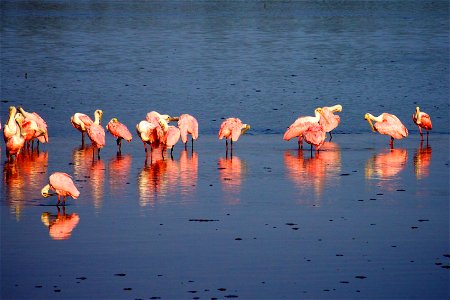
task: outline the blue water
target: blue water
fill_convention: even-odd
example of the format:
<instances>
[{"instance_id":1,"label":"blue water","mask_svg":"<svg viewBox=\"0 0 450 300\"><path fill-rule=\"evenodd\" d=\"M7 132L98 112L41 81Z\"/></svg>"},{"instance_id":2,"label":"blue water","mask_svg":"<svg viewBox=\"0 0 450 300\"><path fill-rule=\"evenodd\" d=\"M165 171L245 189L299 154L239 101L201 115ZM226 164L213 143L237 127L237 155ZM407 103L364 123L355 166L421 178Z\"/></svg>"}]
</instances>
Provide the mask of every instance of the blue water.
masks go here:
<instances>
[{"instance_id":1,"label":"blue water","mask_svg":"<svg viewBox=\"0 0 450 300\"><path fill-rule=\"evenodd\" d=\"M22 105L26 110L38 112L48 122L50 142L10 163L5 162L4 141L0 140L2 177L1 192L1 299L146 299L239 298L243 299L356 298L392 298L447 299L449 295L449 87L449 5L447 1L102 1L1 1L1 73L0 116L3 125L10 105ZM200 137L191 153L176 145L173 160L156 154L147 158L138 137L122 145L122 154L118 156L114 139L108 134L100 159L92 160L92 147L81 147L80 135L68 121L75 111L93 115L94 109L103 109L103 125L115 116L134 132L134 126L151 110L176 115L189 112L200 121ZM341 122L331 142L326 142L321 152L298 151L296 141L282 141L283 131L300 115L311 115L317 106L342 104ZM388 149L389 138L372 132L363 117L366 111L376 115L386 111L397 115L411 132L408 138L395 142L395 150ZM54 170L70 173L81 193L79 200L68 199L67 208L55 207L56 197L41 198L40 191ZM234 115L253 127L234 146L233 156L226 155L224 141L218 141L216 135L222 119ZM428 142L421 143L411 115L417 105L432 116L433 128Z\"/></svg>"},{"instance_id":2,"label":"blue water","mask_svg":"<svg viewBox=\"0 0 450 300\"><path fill-rule=\"evenodd\" d=\"M2 102L1 119L5 120L8 106L21 104L52 119L51 136L75 134L68 121L72 113L78 111L89 113L98 108L103 108L105 121L116 116L131 127L143 119L147 111L155 110L175 115L185 112L198 116L202 132L215 134L223 117L236 116L251 124L253 133L282 133L298 115L312 115L315 108L340 103L344 108L339 132L348 133L366 132L369 128L362 116L367 112L377 115L385 111L397 115L411 131L417 130L410 119L417 104L432 116L435 132L449 133L449 21L447 1L339 1L281 2L261 1L231 2L195 1L136 1L132 3L113 1L2 1L1 58L1 98Z\"/></svg>"}]
</instances>

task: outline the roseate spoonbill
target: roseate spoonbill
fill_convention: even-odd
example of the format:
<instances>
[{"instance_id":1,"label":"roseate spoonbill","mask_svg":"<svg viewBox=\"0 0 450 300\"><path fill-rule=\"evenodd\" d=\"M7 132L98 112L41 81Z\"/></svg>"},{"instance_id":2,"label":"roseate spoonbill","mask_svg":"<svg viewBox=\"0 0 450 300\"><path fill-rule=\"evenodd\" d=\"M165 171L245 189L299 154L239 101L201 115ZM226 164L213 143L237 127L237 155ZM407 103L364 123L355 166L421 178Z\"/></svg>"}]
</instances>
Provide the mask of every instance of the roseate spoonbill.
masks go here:
<instances>
[{"instance_id":1,"label":"roseate spoonbill","mask_svg":"<svg viewBox=\"0 0 450 300\"><path fill-rule=\"evenodd\" d=\"M419 128L420 136L421 136L421 140L423 140L423 137L422 128L426 130L427 136L427 142L428 140L428 135L430 130L432 130L432 124L430 116L426 113L425 112L421 112L419 107L417 105L416 110L416 111L412 116L412 118L414 122Z\"/></svg>"},{"instance_id":2,"label":"roseate spoonbill","mask_svg":"<svg viewBox=\"0 0 450 300\"><path fill-rule=\"evenodd\" d=\"M339 124L340 122L340 118L339 116L334 114L336 112L341 112L342 110L342 105L338 104L330 107L323 107L319 108L319 111L321 115L319 122L322 126L325 131L325 132L329 132L330 138L330 142L332 139L332 135L331 131L335 129Z\"/></svg>"},{"instance_id":3,"label":"roseate spoonbill","mask_svg":"<svg viewBox=\"0 0 450 300\"><path fill-rule=\"evenodd\" d=\"M141 139L144 145L145 152L147 153L147 149L146 144L150 145L151 149L154 147L158 147L160 142L163 138L164 133L158 123L157 125L156 125L147 121L143 120L145 121L142 121L136 125L136 131L138 135Z\"/></svg>"},{"instance_id":4,"label":"roseate spoonbill","mask_svg":"<svg viewBox=\"0 0 450 300\"><path fill-rule=\"evenodd\" d=\"M28 148L29 147L32 140L38 136L45 134L41 129L39 129L37 124L34 120L26 119L25 119L21 113L17 113L16 115L16 119L21 126L21 133L25 140L25 144Z\"/></svg>"},{"instance_id":5,"label":"roseate spoonbill","mask_svg":"<svg viewBox=\"0 0 450 300\"><path fill-rule=\"evenodd\" d=\"M124 139L129 142L132 140L132 136L130 132L126 126L120 122L119 122L117 118L114 118L110 120L110 122L106 125L106 129L110 132L113 137L117 139L118 151L119 152L121 152L121 143L122 139Z\"/></svg>"},{"instance_id":6,"label":"roseate spoonbill","mask_svg":"<svg viewBox=\"0 0 450 300\"><path fill-rule=\"evenodd\" d=\"M226 148L228 151L228 139L232 140L231 141L231 149L232 151L233 141L236 142L239 138L242 135L250 129L250 125L249 124L245 124L238 118L228 118L222 122L218 135L218 138L221 139L225 138L226 140Z\"/></svg>"},{"instance_id":7,"label":"roseate spoonbill","mask_svg":"<svg viewBox=\"0 0 450 300\"><path fill-rule=\"evenodd\" d=\"M49 190L53 190L58 196L58 201L57 205L59 205L61 201L60 202L60 197L63 196L63 201L62 205L65 205L66 197L69 196L76 200L79 197L80 193L72 181L71 176L66 173L59 172L55 172L49 176L49 183L41 189L41 193L43 197L48 197L54 195L49 193Z\"/></svg>"},{"instance_id":8,"label":"roseate spoonbill","mask_svg":"<svg viewBox=\"0 0 450 300\"><path fill-rule=\"evenodd\" d=\"M173 150L174 146L178 141L180 138L180 129L174 126L170 125L171 126L168 126L167 130L164 134L163 140L162 141L166 149L171 149L171 157L173 160ZM163 154L164 156L164 151Z\"/></svg>"},{"instance_id":9,"label":"roseate spoonbill","mask_svg":"<svg viewBox=\"0 0 450 300\"><path fill-rule=\"evenodd\" d=\"M308 129L311 125L317 124L320 120L321 115L319 111L319 109L314 110L315 115L314 117L310 116L301 116L297 118L295 122L290 125L284 134L283 139L287 141L295 137L298 137L298 143L299 149L303 149L303 138L302 136L304 131Z\"/></svg>"},{"instance_id":10,"label":"roseate spoonbill","mask_svg":"<svg viewBox=\"0 0 450 300\"><path fill-rule=\"evenodd\" d=\"M20 121L15 119L16 125L16 131L14 135L10 137L6 140L6 152L8 160L10 162L13 155L17 158L25 144L25 139L23 135L22 134L22 130Z\"/></svg>"},{"instance_id":11,"label":"roseate spoonbill","mask_svg":"<svg viewBox=\"0 0 450 300\"><path fill-rule=\"evenodd\" d=\"M82 145L84 145L84 134L87 130L94 122L88 115L81 113L74 113L76 114L72 115L70 120L73 127L80 131L82 136ZM97 109L94 114L97 113Z\"/></svg>"},{"instance_id":12,"label":"roseate spoonbill","mask_svg":"<svg viewBox=\"0 0 450 300\"><path fill-rule=\"evenodd\" d=\"M8 139L16 134L17 129L17 125L16 120L15 121L17 111L16 107L12 106L10 106L9 109L9 117L7 121L4 126L3 131L3 135L5 143Z\"/></svg>"},{"instance_id":13,"label":"roseate spoonbill","mask_svg":"<svg viewBox=\"0 0 450 300\"><path fill-rule=\"evenodd\" d=\"M395 115L387 113L383 113L377 117L376 117L369 113L365 113L365 118L371 126L373 132L379 132L380 134L389 135L391 138L390 143L390 147L393 148L393 143L394 139L401 139L408 136L408 130ZM376 122L375 124L372 124L372 120Z\"/></svg>"},{"instance_id":14,"label":"roseate spoonbill","mask_svg":"<svg viewBox=\"0 0 450 300\"><path fill-rule=\"evenodd\" d=\"M103 113L102 110L96 110L95 113L95 119L94 123L89 126L87 130L87 133L94 147L93 150L93 155L94 157L95 148L99 149L98 150L97 155L98 153L98 158L100 158L100 149L104 147L105 145L105 132L103 128L100 124Z\"/></svg>"},{"instance_id":15,"label":"roseate spoonbill","mask_svg":"<svg viewBox=\"0 0 450 300\"><path fill-rule=\"evenodd\" d=\"M172 118L169 115L165 114L161 114L155 111L150 111L152 112L147 113L146 117L146 121L147 121L155 125L157 125L159 124L164 131L167 129L168 123Z\"/></svg>"},{"instance_id":16,"label":"roseate spoonbill","mask_svg":"<svg viewBox=\"0 0 450 300\"><path fill-rule=\"evenodd\" d=\"M181 139L185 146L185 150L187 148L188 136L188 134L191 134L192 140L192 148L193 150L193 146L194 140L197 140L198 136L198 123L196 119L192 116L188 114L183 114L179 116L178 121L178 127L180 130Z\"/></svg>"},{"instance_id":17,"label":"roseate spoonbill","mask_svg":"<svg viewBox=\"0 0 450 300\"><path fill-rule=\"evenodd\" d=\"M302 133L303 137L307 143L311 145L311 154L312 152L312 148L313 144L316 148L317 152L323 144L326 138L326 133L322 125L318 124L314 124L310 126Z\"/></svg>"},{"instance_id":18,"label":"roseate spoonbill","mask_svg":"<svg viewBox=\"0 0 450 300\"><path fill-rule=\"evenodd\" d=\"M39 146L39 142L43 143L47 143L49 140L48 136L47 123L35 112L30 113L25 111L22 107L19 106L18 109L22 114L25 118L27 120L32 120L36 122L38 127L40 131L36 137L38 141L38 148ZM44 132L44 134L41 133Z\"/></svg>"}]
</instances>

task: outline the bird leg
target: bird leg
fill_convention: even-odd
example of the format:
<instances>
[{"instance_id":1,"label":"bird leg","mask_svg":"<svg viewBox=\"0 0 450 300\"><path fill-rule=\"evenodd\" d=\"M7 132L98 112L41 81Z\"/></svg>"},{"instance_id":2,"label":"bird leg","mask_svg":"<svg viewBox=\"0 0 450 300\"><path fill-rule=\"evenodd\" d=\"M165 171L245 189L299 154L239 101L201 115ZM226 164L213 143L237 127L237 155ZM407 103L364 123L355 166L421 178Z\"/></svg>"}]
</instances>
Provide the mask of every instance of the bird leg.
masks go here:
<instances>
[{"instance_id":1,"label":"bird leg","mask_svg":"<svg viewBox=\"0 0 450 300\"><path fill-rule=\"evenodd\" d=\"M300 135L298 141L298 148L299 150L303 149L303 140L302 135Z\"/></svg>"},{"instance_id":2,"label":"bird leg","mask_svg":"<svg viewBox=\"0 0 450 300\"><path fill-rule=\"evenodd\" d=\"M329 133L330 137L329 141L333 140L332 139L332 135L331 130Z\"/></svg>"},{"instance_id":3,"label":"bird leg","mask_svg":"<svg viewBox=\"0 0 450 300\"><path fill-rule=\"evenodd\" d=\"M191 152L193 152L194 144L194 140L192 137L191 142Z\"/></svg>"},{"instance_id":4,"label":"bird leg","mask_svg":"<svg viewBox=\"0 0 450 300\"><path fill-rule=\"evenodd\" d=\"M81 133L82 137L82 148L84 145L84 132Z\"/></svg>"},{"instance_id":5,"label":"bird leg","mask_svg":"<svg viewBox=\"0 0 450 300\"><path fill-rule=\"evenodd\" d=\"M428 139L429 131L428 130L426 131L427 135L427 145L428 143Z\"/></svg>"},{"instance_id":6,"label":"bird leg","mask_svg":"<svg viewBox=\"0 0 450 300\"><path fill-rule=\"evenodd\" d=\"M423 134L422 129L419 125L418 128L419 126L419 131L421 138L422 141L423 139Z\"/></svg>"},{"instance_id":7,"label":"bird leg","mask_svg":"<svg viewBox=\"0 0 450 300\"><path fill-rule=\"evenodd\" d=\"M391 137L390 144L390 148L393 149L394 148L393 145L394 139L395 138Z\"/></svg>"},{"instance_id":8,"label":"bird leg","mask_svg":"<svg viewBox=\"0 0 450 300\"><path fill-rule=\"evenodd\" d=\"M172 146L171 149L170 153L171 157L172 161L173 159L173 150L174 146Z\"/></svg>"},{"instance_id":9,"label":"bird leg","mask_svg":"<svg viewBox=\"0 0 450 300\"><path fill-rule=\"evenodd\" d=\"M97 155L98 159L100 159L100 150L102 149L98 148Z\"/></svg>"},{"instance_id":10,"label":"bird leg","mask_svg":"<svg viewBox=\"0 0 450 300\"><path fill-rule=\"evenodd\" d=\"M60 203L60 195L58 193L58 201L56 205L58 206Z\"/></svg>"},{"instance_id":11,"label":"bird leg","mask_svg":"<svg viewBox=\"0 0 450 300\"><path fill-rule=\"evenodd\" d=\"M185 149L186 151L187 149L187 143L188 142L184 143Z\"/></svg>"}]
</instances>

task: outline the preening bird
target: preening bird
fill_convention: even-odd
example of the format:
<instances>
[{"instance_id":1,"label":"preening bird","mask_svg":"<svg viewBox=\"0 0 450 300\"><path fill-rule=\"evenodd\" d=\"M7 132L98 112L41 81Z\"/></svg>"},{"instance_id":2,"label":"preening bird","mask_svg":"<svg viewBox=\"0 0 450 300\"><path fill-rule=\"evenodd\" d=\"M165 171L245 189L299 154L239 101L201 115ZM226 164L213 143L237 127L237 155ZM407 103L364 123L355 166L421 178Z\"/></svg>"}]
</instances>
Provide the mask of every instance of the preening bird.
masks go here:
<instances>
[{"instance_id":1,"label":"preening bird","mask_svg":"<svg viewBox=\"0 0 450 300\"><path fill-rule=\"evenodd\" d=\"M228 139L232 140L231 141L231 151L233 146L233 141L236 142L239 138L240 136L244 134L250 129L250 125L249 124L245 124L238 118L228 118L222 122L218 135L218 138L221 139L225 138L226 140L226 148L228 151Z\"/></svg>"},{"instance_id":2,"label":"preening bird","mask_svg":"<svg viewBox=\"0 0 450 300\"><path fill-rule=\"evenodd\" d=\"M339 116L334 114L336 112L341 112L342 110L342 105L338 104L330 107L325 107L319 108L319 111L321 115L319 122L322 126L325 131L325 132L329 132L330 138L330 142L332 139L332 135L331 131L335 129L339 124L340 122L340 118Z\"/></svg>"},{"instance_id":3,"label":"preening bird","mask_svg":"<svg viewBox=\"0 0 450 300\"><path fill-rule=\"evenodd\" d=\"M132 141L132 136L130 132L126 126L120 122L119 122L117 118L114 118L110 120L110 122L106 125L106 129L112 134L114 138L116 138L118 148L118 152L121 152L121 143L122 139L124 139L128 142Z\"/></svg>"},{"instance_id":4,"label":"preening bird","mask_svg":"<svg viewBox=\"0 0 450 300\"><path fill-rule=\"evenodd\" d=\"M198 140L198 123L195 117L192 116L188 114L183 114L179 116L178 121L178 128L180 129L180 133L181 139L185 146L185 150L187 148L188 136L188 134L191 134L192 140L192 149L193 147L194 140Z\"/></svg>"},{"instance_id":5,"label":"preening bird","mask_svg":"<svg viewBox=\"0 0 450 300\"><path fill-rule=\"evenodd\" d=\"M26 121L31 120L35 121L39 129L39 132L36 132L35 138L37 138L38 142L38 146L40 141L42 143L46 143L49 141L48 134L47 123L35 112L30 113L25 111L22 107L19 106L18 109L23 116L24 116Z\"/></svg>"},{"instance_id":6,"label":"preening bird","mask_svg":"<svg viewBox=\"0 0 450 300\"><path fill-rule=\"evenodd\" d=\"M389 135L391 138L390 143L390 147L393 148L393 143L394 139L401 139L408 136L408 131L406 127L402 123L395 115L387 113L383 113L377 117L376 117L369 113L365 113L365 118L368 122L374 132L379 132L380 134ZM374 125L372 122L372 120L376 122Z\"/></svg>"},{"instance_id":7,"label":"preening bird","mask_svg":"<svg viewBox=\"0 0 450 300\"><path fill-rule=\"evenodd\" d=\"M104 147L105 145L105 131L101 125L100 124L103 113L102 110L96 110L95 113L95 119L94 123L89 126L87 130L87 133L90 139L93 146L93 157L95 152L95 148L97 148L98 159L99 157L100 159L100 149Z\"/></svg>"},{"instance_id":8,"label":"preening bird","mask_svg":"<svg viewBox=\"0 0 450 300\"><path fill-rule=\"evenodd\" d=\"M303 149L303 134L310 126L318 124L321 117L320 110L321 109L317 109L314 111L315 115L314 117L310 116L301 116L295 120L295 122L290 125L284 134L283 139L287 141L295 137L298 137L298 143L299 149Z\"/></svg>"},{"instance_id":9,"label":"preening bird","mask_svg":"<svg viewBox=\"0 0 450 300\"><path fill-rule=\"evenodd\" d=\"M313 150L312 149L313 144L316 148L316 150L320 150L319 149L323 144L326 138L326 133L322 125L318 124L314 124L307 128L303 133L303 136L306 142L311 145L311 151Z\"/></svg>"},{"instance_id":10,"label":"preening bird","mask_svg":"<svg viewBox=\"0 0 450 300\"><path fill-rule=\"evenodd\" d=\"M72 126L81 132L82 138L82 145L84 145L84 133L88 131L87 130L94 122L88 115L81 113L75 113L75 114L71 116L71 122ZM97 111L93 114L95 115L100 110L95 110Z\"/></svg>"}]
</instances>

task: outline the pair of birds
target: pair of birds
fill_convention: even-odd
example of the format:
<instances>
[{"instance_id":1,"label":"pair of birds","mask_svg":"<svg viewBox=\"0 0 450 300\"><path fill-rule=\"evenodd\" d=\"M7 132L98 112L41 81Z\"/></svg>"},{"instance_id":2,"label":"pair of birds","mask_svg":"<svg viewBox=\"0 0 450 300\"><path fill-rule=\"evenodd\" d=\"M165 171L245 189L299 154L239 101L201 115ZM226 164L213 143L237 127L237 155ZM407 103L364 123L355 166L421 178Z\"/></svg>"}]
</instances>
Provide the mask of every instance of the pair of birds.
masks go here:
<instances>
[{"instance_id":1,"label":"pair of birds","mask_svg":"<svg viewBox=\"0 0 450 300\"><path fill-rule=\"evenodd\" d=\"M8 161L12 160L12 156L18 156L25 145L29 147L34 145L34 141L36 138L38 147L39 147L39 142L44 143L48 142L47 123L35 112L30 113L26 111L21 107L9 106L9 117L3 128L3 135L6 146L6 152Z\"/></svg>"},{"instance_id":2,"label":"pair of birds","mask_svg":"<svg viewBox=\"0 0 450 300\"><path fill-rule=\"evenodd\" d=\"M192 148L193 146L193 141L198 138L198 122L194 117L188 114L183 114L178 117L171 117L165 114L161 114L155 111L146 114L146 120L139 122L136 126L136 132L141 139L144 145L145 152L147 152L147 143L152 147L158 147L161 145L166 148L171 149L172 156L173 147L181 137L186 149L189 133L192 137ZM94 147L98 149L98 153L105 145L105 132L103 128L100 124L103 113L101 109L94 112L95 118L94 122L88 115L81 113L75 113L71 118L71 122L74 128L78 129L82 135L82 144L84 144L84 133L86 132ZM117 141L118 150L120 153L122 140L131 141L133 136L125 125L119 122L117 118L112 118L107 125L106 128ZM167 124L171 121L178 121L178 127Z\"/></svg>"},{"instance_id":3,"label":"pair of birds","mask_svg":"<svg viewBox=\"0 0 450 300\"><path fill-rule=\"evenodd\" d=\"M290 125L284 134L283 139L287 141L298 136L298 145L301 150L303 147L303 139L310 145L312 150L313 144L318 151L325 141L327 131L330 136L330 141L332 137L331 131L339 125L340 121L340 116L333 114L342 111L342 105L338 104L333 106L316 108L314 112L316 116L302 116L296 119L294 123Z\"/></svg>"},{"instance_id":4,"label":"pair of birds","mask_svg":"<svg viewBox=\"0 0 450 300\"><path fill-rule=\"evenodd\" d=\"M287 141L295 137L299 137L299 148L302 148L303 137L307 143L311 144L311 151L313 145L318 149L322 146L326 138L326 132L330 133L330 141L332 138L331 131L338 126L341 118L333 113L342 111L342 106L338 104L334 106L328 107L316 108L314 117L307 116L298 118L286 131L283 138ZM369 113L365 113L365 118L371 126L372 131L382 134L390 136L390 147L393 148L394 139L401 139L408 136L408 130L394 114L384 113L376 117ZM423 141L423 128L427 134L427 142L429 132L432 128L432 124L430 116L426 112L421 112L418 106L412 116L413 122L418 126L421 138ZM372 121L376 122L374 125Z\"/></svg>"}]
</instances>

